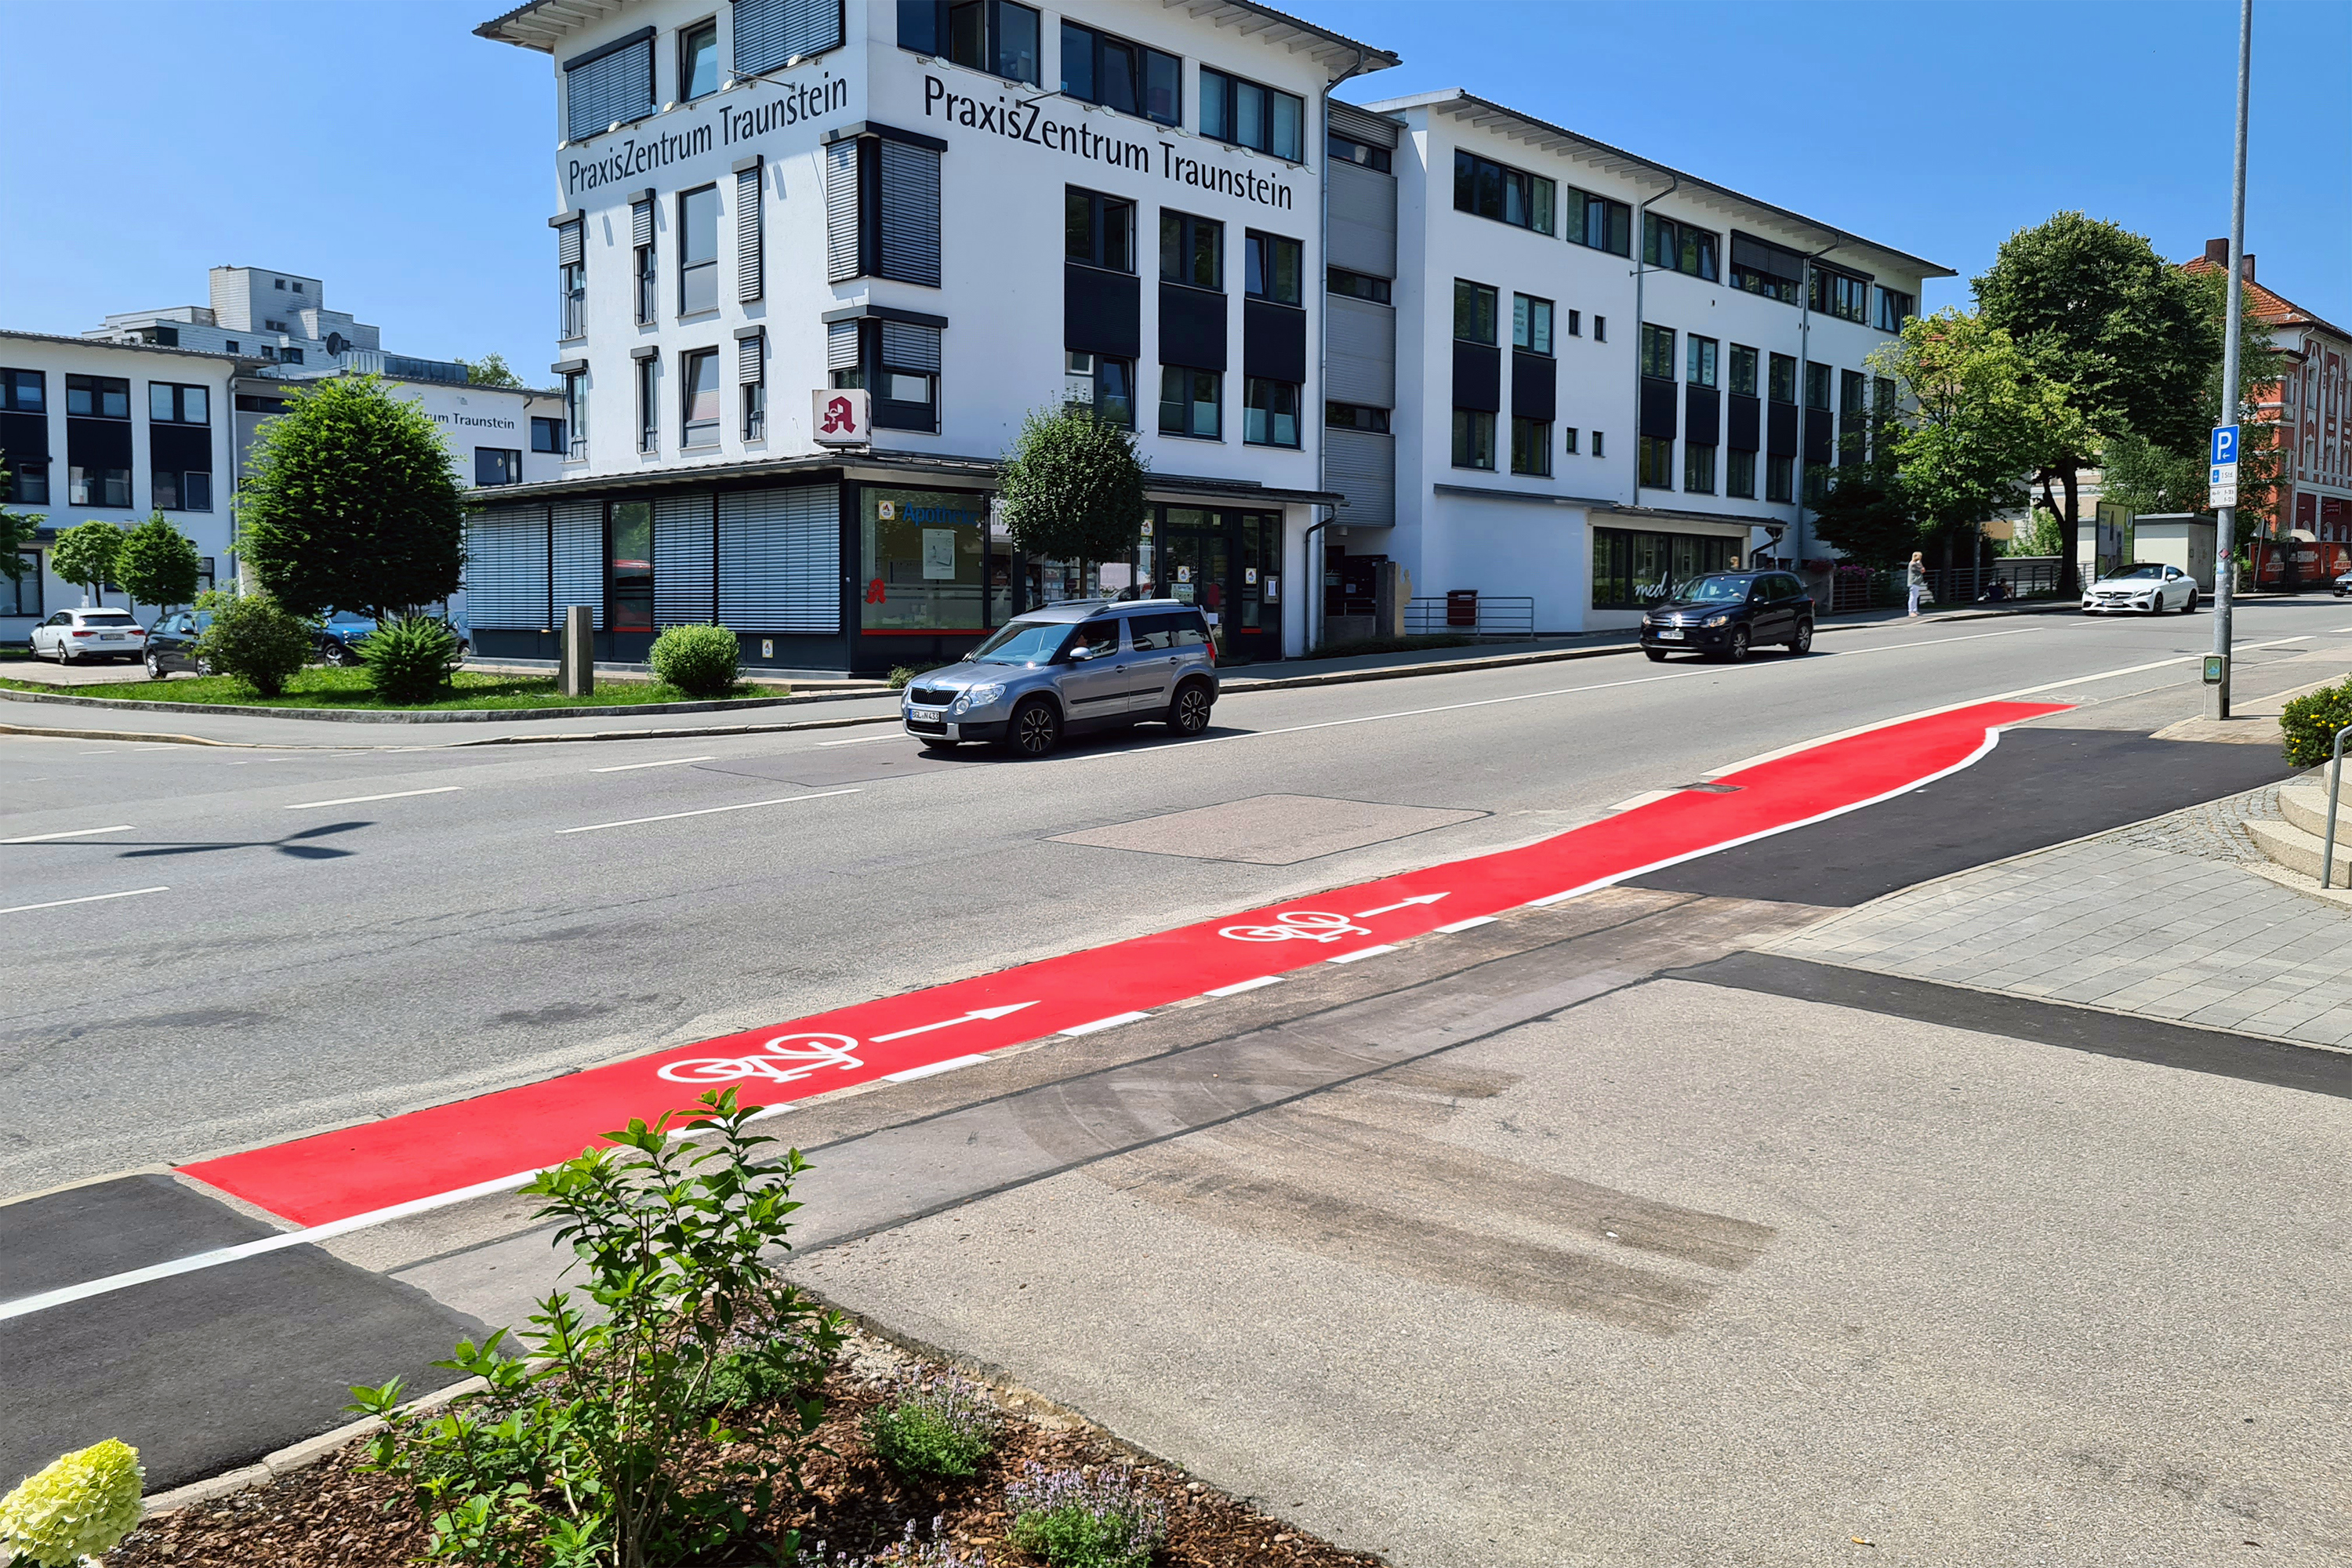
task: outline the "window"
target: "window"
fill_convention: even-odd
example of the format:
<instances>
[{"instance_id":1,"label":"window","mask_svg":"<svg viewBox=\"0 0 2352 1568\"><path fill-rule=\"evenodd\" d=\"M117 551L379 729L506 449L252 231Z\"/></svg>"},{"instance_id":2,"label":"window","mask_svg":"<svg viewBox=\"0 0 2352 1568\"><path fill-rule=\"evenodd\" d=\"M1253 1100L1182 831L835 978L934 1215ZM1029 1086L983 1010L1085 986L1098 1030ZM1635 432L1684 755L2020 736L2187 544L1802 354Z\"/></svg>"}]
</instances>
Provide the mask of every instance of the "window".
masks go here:
<instances>
[{"instance_id":1,"label":"window","mask_svg":"<svg viewBox=\"0 0 2352 1568\"><path fill-rule=\"evenodd\" d=\"M635 321L639 325L654 324L657 320L657 255L655 234L655 204L651 199L632 205Z\"/></svg>"},{"instance_id":2,"label":"window","mask_svg":"<svg viewBox=\"0 0 2352 1568\"><path fill-rule=\"evenodd\" d=\"M1714 281L1718 277L1717 236L1710 230L1645 213L1643 259L1651 266Z\"/></svg>"},{"instance_id":3,"label":"window","mask_svg":"<svg viewBox=\"0 0 2352 1568\"><path fill-rule=\"evenodd\" d=\"M680 263L679 315L688 316L718 309L718 237L719 196L716 185L683 193L679 197Z\"/></svg>"},{"instance_id":4,"label":"window","mask_svg":"<svg viewBox=\"0 0 2352 1568\"><path fill-rule=\"evenodd\" d=\"M1606 342L1606 320L1605 316L1596 314L1593 320L1593 338L1596 342Z\"/></svg>"},{"instance_id":5,"label":"window","mask_svg":"<svg viewBox=\"0 0 2352 1568\"><path fill-rule=\"evenodd\" d=\"M1385 434L1390 431L1391 424L1390 411L1381 408L1334 402L1327 404L1326 428L1342 428Z\"/></svg>"},{"instance_id":6,"label":"window","mask_svg":"<svg viewBox=\"0 0 2352 1568\"><path fill-rule=\"evenodd\" d=\"M1134 272L1134 205L1131 201L1069 186L1066 191L1066 256L1067 259L1121 272Z\"/></svg>"},{"instance_id":7,"label":"window","mask_svg":"<svg viewBox=\"0 0 2352 1568\"><path fill-rule=\"evenodd\" d=\"M69 416L129 420L130 384L127 379L68 374L66 378L67 412Z\"/></svg>"},{"instance_id":8,"label":"window","mask_svg":"<svg viewBox=\"0 0 2352 1568\"><path fill-rule=\"evenodd\" d=\"M755 331L736 339L741 438L747 443L761 441L765 436L765 331Z\"/></svg>"},{"instance_id":9,"label":"window","mask_svg":"<svg viewBox=\"0 0 2352 1568\"><path fill-rule=\"evenodd\" d=\"M30 505L47 505L50 500L47 463L40 461L20 460L0 453L0 462L6 463L9 480L5 499L10 502Z\"/></svg>"},{"instance_id":10,"label":"window","mask_svg":"<svg viewBox=\"0 0 2352 1568\"><path fill-rule=\"evenodd\" d=\"M1129 359L1081 351L1066 352L1066 403L1089 409L1098 421L1129 429L1134 428L1134 362Z\"/></svg>"},{"instance_id":11,"label":"window","mask_svg":"<svg viewBox=\"0 0 2352 1568\"><path fill-rule=\"evenodd\" d=\"M1756 452L1733 449L1728 456L1726 488L1727 496L1738 499L1754 500L1756 495Z\"/></svg>"},{"instance_id":12,"label":"window","mask_svg":"<svg viewBox=\"0 0 2352 1568\"><path fill-rule=\"evenodd\" d=\"M719 441L720 410L719 364L717 349L692 351L683 356L681 364L682 419L682 446L688 447L714 445Z\"/></svg>"},{"instance_id":13,"label":"window","mask_svg":"<svg viewBox=\"0 0 2352 1568\"><path fill-rule=\"evenodd\" d=\"M1538 354L1549 355L1553 353L1553 326L1554 306L1552 301L1523 295L1514 295L1513 347Z\"/></svg>"},{"instance_id":14,"label":"window","mask_svg":"<svg viewBox=\"0 0 2352 1568\"><path fill-rule=\"evenodd\" d=\"M649 632L654 628L654 516L650 500L612 502L605 535L605 626L609 630Z\"/></svg>"},{"instance_id":15,"label":"window","mask_svg":"<svg viewBox=\"0 0 2352 1568\"><path fill-rule=\"evenodd\" d=\"M1675 378L1675 331L1653 323L1644 323L1642 329L1641 353L1641 374L1645 376L1670 381Z\"/></svg>"},{"instance_id":16,"label":"window","mask_svg":"<svg viewBox=\"0 0 2352 1568\"><path fill-rule=\"evenodd\" d=\"M1333 267L1327 271L1327 288L1331 294L1360 299L1384 304L1391 303L1391 280Z\"/></svg>"},{"instance_id":17,"label":"window","mask_svg":"<svg viewBox=\"0 0 2352 1568\"><path fill-rule=\"evenodd\" d=\"M230 353L236 353L239 352L239 344L237 340L229 339L225 342L225 351Z\"/></svg>"},{"instance_id":18,"label":"window","mask_svg":"<svg viewBox=\"0 0 2352 1568\"><path fill-rule=\"evenodd\" d=\"M1717 448L1714 445L1685 442L1683 489L1690 493L1713 494L1716 489L1716 465Z\"/></svg>"},{"instance_id":19,"label":"window","mask_svg":"<svg viewBox=\"0 0 2352 1568\"><path fill-rule=\"evenodd\" d=\"M1269 153L1294 163L1303 163L1304 102L1299 97L1204 68L1200 72L1201 134Z\"/></svg>"},{"instance_id":20,"label":"window","mask_svg":"<svg viewBox=\"0 0 2352 1568\"><path fill-rule=\"evenodd\" d=\"M563 420L557 418L534 416L530 421L531 450L538 453L561 454L565 450Z\"/></svg>"},{"instance_id":21,"label":"window","mask_svg":"<svg viewBox=\"0 0 2352 1568\"><path fill-rule=\"evenodd\" d=\"M273 283L278 290L282 291L287 289L287 280L283 279L276 279Z\"/></svg>"},{"instance_id":22,"label":"window","mask_svg":"<svg viewBox=\"0 0 2352 1568\"><path fill-rule=\"evenodd\" d=\"M1716 387L1718 384L1718 342L1711 338L1692 334L1687 338L1686 382L1693 386Z\"/></svg>"},{"instance_id":23,"label":"window","mask_svg":"<svg viewBox=\"0 0 2352 1568\"><path fill-rule=\"evenodd\" d=\"M681 29L678 35L677 99L682 101L696 99L716 90L719 86L718 32L715 18Z\"/></svg>"},{"instance_id":24,"label":"window","mask_svg":"<svg viewBox=\"0 0 2352 1568\"><path fill-rule=\"evenodd\" d=\"M836 321L829 326L829 360L834 367L833 384L837 387L869 387L875 394L873 422L877 427L937 433L938 378L940 367L940 328L916 322L871 319Z\"/></svg>"},{"instance_id":25,"label":"window","mask_svg":"<svg viewBox=\"0 0 2352 1568\"><path fill-rule=\"evenodd\" d=\"M278 356L281 362L299 364L304 363L305 351L301 348L290 345L280 348Z\"/></svg>"},{"instance_id":26,"label":"window","mask_svg":"<svg viewBox=\"0 0 2352 1568\"><path fill-rule=\"evenodd\" d=\"M1799 303L1805 260L1800 253L1734 230L1731 238L1731 268L1729 282L1736 289L1793 305Z\"/></svg>"},{"instance_id":27,"label":"window","mask_svg":"<svg viewBox=\"0 0 2352 1568\"><path fill-rule=\"evenodd\" d=\"M1767 501L1786 504L1793 500L1793 458L1787 455L1771 455L1767 458Z\"/></svg>"},{"instance_id":28,"label":"window","mask_svg":"<svg viewBox=\"0 0 2352 1568\"><path fill-rule=\"evenodd\" d=\"M521 454L520 450L478 447L475 452L475 471L474 481L477 486L494 486L519 483L521 479Z\"/></svg>"},{"instance_id":29,"label":"window","mask_svg":"<svg viewBox=\"0 0 2352 1568\"><path fill-rule=\"evenodd\" d=\"M1576 455L1579 451L1579 431L1577 427L1570 426L1563 429L1563 451L1570 455Z\"/></svg>"},{"instance_id":30,"label":"window","mask_svg":"<svg viewBox=\"0 0 2352 1568\"><path fill-rule=\"evenodd\" d=\"M169 470L157 468L152 471L152 503L157 510L206 511L212 510L210 471L191 469Z\"/></svg>"},{"instance_id":31,"label":"window","mask_svg":"<svg viewBox=\"0 0 2352 1568\"><path fill-rule=\"evenodd\" d=\"M1033 85L1039 80L1040 17L1035 9L1003 0L900 0L898 10L898 42L901 48L949 59L956 64Z\"/></svg>"},{"instance_id":32,"label":"window","mask_svg":"<svg viewBox=\"0 0 2352 1568\"><path fill-rule=\"evenodd\" d=\"M1796 360L1792 357L1773 353L1769 357L1769 399L1775 403L1794 405L1796 399Z\"/></svg>"},{"instance_id":33,"label":"window","mask_svg":"<svg viewBox=\"0 0 2352 1568\"><path fill-rule=\"evenodd\" d=\"M1870 283L1867 279L1837 271L1816 265L1811 273L1811 309L1841 319L1860 323L1866 321Z\"/></svg>"},{"instance_id":34,"label":"window","mask_svg":"<svg viewBox=\"0 0 2352 1568\"><path fill-rule=\"evenodd\" d=\"M1453 467L1492 471L1495 466L1495 416L1492 412L1457 408L1453 411Z\"/></svg>"},{"instance_id":35,"label":"window","mask_svg":"<svg viewBox=\"0 0 2352 1568\"><path fill-rule=\"evenodd\" d=\"M636 448L642 453L652 453L658 447L657 353L651 350L638 355L635 361L638 432Z\"/></svg>"},{"instance_id":36,"label":"window","mask_svg":"<svg viewBox=\"0 0 2352 1568\"><path fill-rule=\"evenodd\" d=\"M1298 413L1299 389L1297 385L1261 377L1247 377L1244 384L1244 444L1293 447L1300 446Z\"/></svg>"},{"instance_id":37,"label":"window","mask_svg":"<svg viewBox=\"0 0 2352 1568\"><path fill-rule=\"evenodd\" d=\"M1551 473L1550 447L1550 422L1515 416L1511 423L1511 473L1548 478Z\"/></svg>"},{"instance_id":38,"label":"window","mask_svg":"<svg viewBox=\"0 0 2352 1568\"><path fill-rule=\"evenodd\" d=\"M1819 363L1808 361L1805 366L1805 405L1810 409L1827 412L1831 407L1831 371L1829 366Z\"/></svg>"},{"instance_id":39,"label":"window","mask_svg":"<svg viewBox=\"0 0 2352 1568\"><path fill-rule=\"evenodd\" d=\"M1162 279L1213 290L1222 290L1222 223L1165 209L1160 214L1160 275Z\"/></svg>"},{"instance_id":40,"label":"window","mask_svg":"<svg viewBox=\"0 0 2352 1568\"><path fill-rule=\"evenodd\" d=\"M68 464L68 505L127 508L131 505L131 469L122 468Z\"/></svg>"},{"instance_id":41,"label":"window","mask_svg":"<svg viewBox=\"0 0 2352 1568\"><path fill-rule=\"evenodd\" d=\"M940 286L940 142L908 136L867 133L835 141L824 145L827 270L829 281L841 282L863 276L877 276L933 288Z\"/></svg>"},{"instance_id":42,"label":"window","mask_svg":"<svg viewBox=\"0 0 2352 1568\"><path fill-rule=\"evenodd\" d=\"M1461 150L1455 151L1454 171L1455 209L1549 235L1554 233L1555 183Z\"/></svg>"},{"instance_id":43,"label":"window","mask_svg":"<svg viewBox=\"0 0 2352 1568\"><path fill-rule=\"evenodd\" d=\"M1181 64L1176 57L1066 21L1061 24L1062 91L1068 96L1172 126L1181 124Z\"/></svg>"},{"instance_id":44,"label":"window","mask_svg":"<svg viewBox=\"0 0 2352 1568\"><path fill-rule=\"evenodd\" d=\"M1645 488L1673 489L1672 458L1674 442L1668 438L1643 436L1638 438L1638 483Z\"/></svg>"},{"instance_id":45,"label":"window","mask_svg":"<svg viewBox=\"0 0 2352 1568\"><path fill-rule=\"evenodd\" d=\"M31 370L0 369L0 410L37 414L46 413L46 373Z\"/></svg>"},{"instance_id":46,"label":"window","mask_svg":"<svg viewBox=\"0 0 2352 1568\"><path fill-rule=\"evenodd\" d=\"M751 76L771 71L840 47L843 42L843 6L840 0L735 0L732 8L733 66L737 76Z\"/></svg>"},{"instance_id":47,"label":"window","mask_svg":"<svg viewBox=\"0 0 2352 1568\"><path fill-rule=\"evenodd\" d=\"M1496 290L1492 287L1456 279L1454 282L1454 335L1457 340L1492 345L1496 342Z\"/></svg>"},{"instance_id":48,"label":"window","mask_svg":"<svg viewBox=\"0 0 2352 1568\"><path fill-rule=\"evenodd\" d=\"M584 337L585 292L584 288L584 219L562 226L559 229L559 289L560 337L565 341Z\"/></svg>"},{"instance_id":49,"label":"window","mask_svg":"<svg viewBox=\"0 0 2352 1568\"><path fill-rule=\"evenodd\" d=\"M1297 240L1247 230L1245 240L1245 292L1249 296L1277 303L1294 305L1301 304L1301 245Z\"/></svg>"},{"instance_id":50,"label":"window","mask_svg":"<svg viewBox=\"0 0 2352 1568\"><path fill-rule=\"evenodd\" d=\"M583 459L588 456L587 437L588 394L586 374L583 372L573 372L564 375L563 398L565 418L560 425L567 438L566 456L572 459Z\"/></svg>"},{"instance_id":51,"label":"window","mask_svg":"<svg viewBox=\"0 0 2352 1568\"><path fill-rule=\"evenodd\" d=\"M1222 439L1222 373L1163 365L1159 430L1164 435Z\"/></svg>"},{"instance_id":52,"label":"window","mask_svg":"<svg viewBox=\"0 0 2352 1568\"><path fill-rule=\"evenodd\" d=\"M1581 336L1581 316L1579 310L1571 309L1567 313L1566 330L1569 336L1573 337Z\"/></svg>"},{"instance_id":53,"label":"window","mask_svg":"<svg viewBox=\"0 0 2352 1568\"><path fill-rule=\"evenodd\" d=\"M1605 433L1597 429L1591 432L1591 454L1597 458L1605 458Z\"/></svg>"},{"instance_id":54,"label":"window","mask_svg":"<svg viewBox=\"0 0 2352 1568\"><path fill-rule=\"evenodd\" d=\"M1564 190L1565 216L1564 237L1570 242L1624 257L1631 256L1631 205L1570 187Z\"/></svg>"},{"instance_id":55,"label":"window","mask_svg":"<svg viewBox=\"0 0 2352 1568\"><path fill-rule=\"evenodd\" d=\"M1391 154L1390 149L1333 132L1328 136L1328 155L1333 162L1352 163L1384 173L1391 173Z\"/></svg>"},{"instance_id":56,"label":"window","mask_svg":"<svg viewBox=\"0 0 2352 1568\"><path fill-rule=\"evenodd\" d=\"M652 58L652 28L646 28L564 62L566 139L578 142L604 132L611 125L629 122L652 113L656 106Z\"/></svg>"},{"instance_id":57,"label":"window","mask_svg":"<svg viewBox=\"0 0 2352 1568\"><path fill-rule=\"evenodd\" d=\"M1890 332L1899 332L1906 320L1916 314L1916 299L1912 294L1881 287L1877 291L1878 310L1877 325L1880 330Z\"/></svg>"},{"instance_id":58,"label":"window","mask_svg":"<svg viewBox=\"0 0 2352 1568\"><path fill-rule=\"evenodd\" d=\"M1595 609L1641 608L1674 598L1676 586L1729 567L1740 551L1738 539L1606 529L1593 529L1592 603Z\"/></svg>"},{"instance_id":59,"label":"window","mask_svg":"<svg viewBox=\"0 0 2352 1568\"><path fill-rule=\"evenodd\" d=\"M22 552L18 557L20 571L15 581L0 575L0 616L38 616L43 613L40 556L35 552Z\"/></svg>"},{"instance_id":60,"label":"window","mask_svg":"<svg viewBox=\"0 0 2352 1568\"><path fill-rule=\"evenodd\" d=\"M209 390L203 386L150 383L151 421L195 425L209 425Z\"/></svg>"},{"instance_id":61,"label":"window","mask_svg":"<svg viewBox=\"0 0 2352 1568\"><path fill-rule=\"evenodd\" d=\"M1729 390L1734 395L1756 396L1758 392L1758 353L1754 348L1734 343L1730 349L1729 372Z\"/></svg>"}]
</instances>

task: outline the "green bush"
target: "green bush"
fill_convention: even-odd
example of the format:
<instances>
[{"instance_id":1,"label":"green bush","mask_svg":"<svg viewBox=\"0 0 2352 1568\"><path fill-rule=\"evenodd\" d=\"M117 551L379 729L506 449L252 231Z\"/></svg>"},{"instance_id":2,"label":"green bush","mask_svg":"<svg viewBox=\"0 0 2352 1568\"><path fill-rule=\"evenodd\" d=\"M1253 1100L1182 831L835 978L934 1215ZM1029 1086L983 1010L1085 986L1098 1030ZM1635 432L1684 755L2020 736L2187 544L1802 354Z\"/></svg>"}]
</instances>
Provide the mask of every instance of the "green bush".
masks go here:
<instances>
[{"instance_id":1,"label":"green bush","mask_svg":"<svg viewBox=\"0 0 2352 1568\"><path fill-rule=\"evenodd\" d=\"M1005 1509L1011 1519L1008 1534L1014 1546L1056 1568L1147 1568L1166 1536L1166 1507L1150 1496L1130 1472L1103 1470L1090 1476L1077 1469L1050 1470L1033 1461L1005 1493Z\"/></svg>"},{"instance_id":2,"label":"green bush","mask_svg":"<svg viewBox=\"0 0 2352 1568\"><path fill-rule=\"evenodd\" d=\"M888 1468L904 1479L925 1482L970 1478L995 1448L1000 1424L994 1410L977 1385L953 1375L929 1379L906 1378L898 1383L883 1403L866 1415L864 1426L869 1447Z\"/></svg>"},{"instance_id":3,"label":"green bush","mask_svg":"<svg viewBox=\"0 0 2352 1568\"><path fill-rule=\"evenodd\" d=\"M2286 704L2280 719L2284 736L2286 761L2305 767L2327 763L2332 756L2336 733L2352 723L2352 679L2341 684L2297 698ZM2352 737L2347 737L2347 751L2352 752Z\"/></svg>"},{"instance_id":4,"label":"green bush","mask_svg":"<svg viewBox=\"0 0 2352 1568\"><path fill-rule=\"evenodd\" d=\"M410 617L382 625L360 642L359 650L378 699L385 703L408 705L430 702L441 695L457 655L457 639L443 623L427 617Z\"/></svg>"},{"instance_id":5,"label":"green bush","mask_svg":"<svg viewBox=\"0 0 2352 1568\"><path fill-rule=\"evenodd\" d=\"M196 653L216 672L240 680L266 698L282 694L287 681L303 667L314 649L314 637L309 626L266 595L240 595L216 600L213 620L197 643Z\"/></svg>"},{"instance_id":6,"label":"green bush","mask_svg":"<svg viewBox=\"0 0 2352 1568\"><path fill-rule=\"evenodd\" d=\"M925 663L914 665L901 665L892 668L887 679L888 689L895 690L901 689L916 678L930 670L946 667L939 663Z\"/></svg>"},{"instance_id":7,"label":"green bush","mask_svg":"<svg viewBox=\"0 0 2352 1568\"><path fill-rule=\"evenodd\" d=\"M787 1245L793 1181L808 1168L797 1149L772 1156L732 1089L706 1094L692 1115L636 1121L520 1189L549 1201L538 1217L558 1221L553 1240L574 1253L593 1310L557 1289L517 1335L520 1354L502 1349L506 1329L436 1364L488 1384L433 1413L404 1411L401 1382L354 1390L352 1410L387 1422L371 1441L369 1466L404 1482L430 1528L427 1559L509 1568L576 1563L642 1568L715 1558L771 1510L799 1505L802 1467L824 1413L814 1391L845 1340L840 1318L782 1280L762 1255Z\"/></svg>"},{"instance_id":8,"label":"green bush","mask_svg":"<svg viewBox=\"0 0 2352 1568\"><path fill-rule=\"evenodd\" d=\"M723 626L709 625L674 626L661 632L650 649L649 663L658 679L691 695L714 698L727 695L737 682L741 647L736 634Z\"/></svg>"}]
</instances>

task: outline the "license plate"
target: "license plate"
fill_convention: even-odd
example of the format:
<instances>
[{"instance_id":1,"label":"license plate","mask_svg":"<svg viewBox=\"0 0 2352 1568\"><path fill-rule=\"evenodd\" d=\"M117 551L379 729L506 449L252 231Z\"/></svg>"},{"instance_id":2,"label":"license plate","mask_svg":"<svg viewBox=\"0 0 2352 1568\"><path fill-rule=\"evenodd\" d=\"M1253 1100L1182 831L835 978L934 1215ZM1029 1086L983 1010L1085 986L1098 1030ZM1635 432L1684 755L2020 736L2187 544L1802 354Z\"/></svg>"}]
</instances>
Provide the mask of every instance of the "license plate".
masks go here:
<instances>
[{"instance_id":1,"label":"license plate","mask_svg":"<svg viewBox=\"0 0 2352 1568\"><path fill-rule=\"evenodd\" d=\"M1662 628L1655 631L1654 636L1660 640L1684 640L1685 636L1682 629Z\"/></svg>"},{"instance_id":2,"label":"license plate","mask_svg":"<svg viewBox=\"0 0 2352 1568\"><path fill-rule=\"evenodd\" d=\"M906 722L908 729L926 732L943 733L947 726L942 714L910 711L907 714Z\"/></svg>"}]
</instances>

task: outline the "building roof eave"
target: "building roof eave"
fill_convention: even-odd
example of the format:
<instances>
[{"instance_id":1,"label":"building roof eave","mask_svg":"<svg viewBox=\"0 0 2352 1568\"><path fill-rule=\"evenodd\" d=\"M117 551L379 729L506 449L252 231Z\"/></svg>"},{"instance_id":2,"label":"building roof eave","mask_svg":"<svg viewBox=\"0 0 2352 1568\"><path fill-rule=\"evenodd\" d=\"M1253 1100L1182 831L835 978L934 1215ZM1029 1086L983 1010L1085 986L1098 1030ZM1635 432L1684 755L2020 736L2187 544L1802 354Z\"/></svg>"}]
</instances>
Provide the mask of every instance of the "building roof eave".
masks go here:
<instances>
[{"instance_id":1,"label":"building roof eave","mask_svg":"<svg viewBox=\"0 0 2352 1568\"><path fill-rule=\"evenodd\" d=\"M995 459L897 449L837 448L784 458L666 467L496 487L473 492L477 506L499 505L596 492L797 476L838 469L847 479L903 482L920 478L992 489L999 474ZM1344 498L1338 492L1265 486L1248 480L1146 472L1146 494L1178 500L1213 499L1234 503L1336 504Z\"/></svg>"}]
</instances>

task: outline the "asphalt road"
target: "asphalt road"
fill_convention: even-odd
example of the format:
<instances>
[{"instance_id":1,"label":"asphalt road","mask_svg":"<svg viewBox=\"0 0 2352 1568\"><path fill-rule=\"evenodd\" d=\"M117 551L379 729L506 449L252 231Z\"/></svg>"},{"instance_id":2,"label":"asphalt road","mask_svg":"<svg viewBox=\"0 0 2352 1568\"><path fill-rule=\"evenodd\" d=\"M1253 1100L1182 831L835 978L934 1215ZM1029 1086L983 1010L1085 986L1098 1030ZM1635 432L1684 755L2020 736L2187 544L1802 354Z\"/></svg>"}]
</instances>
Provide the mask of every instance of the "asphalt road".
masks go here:
<instances>
[{"instance_id":1,"label":"asphalt road","mask_svg":"<svg viewBox=\"0 0 2352 1568\"><path fill-rule=\"evenodd\" d=\"M1027 763L974 752L938 762L894 733L730 737L463 751L276 753L0 737L0 881L12 982L0 1009L0 1197L266 1142L1140 932L1552 833L1643 792L1680 784L1752 755L1945 703L2046 686L2045 699L2102 698L2192 682L2211 626L2206 615L2147 622L2045 616L1841 632L1803 660L1764 654L1742 668L1620 658L1230 698L1208 737L1179 743L1149 730ZM1282 865L1213 858L1233 846L1180 823L1153 852L1059 841L1064 835L1266 796L1301 796L1478 814ZM2316 599L2243 609L2241 644L2293 637L2352 645L2352 614ZM2239 668L2258 688L2264 652L2245 651Z\"/></svg>"}]
</instances>

